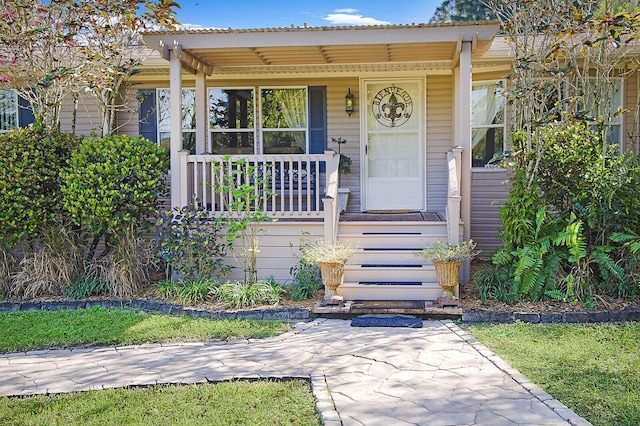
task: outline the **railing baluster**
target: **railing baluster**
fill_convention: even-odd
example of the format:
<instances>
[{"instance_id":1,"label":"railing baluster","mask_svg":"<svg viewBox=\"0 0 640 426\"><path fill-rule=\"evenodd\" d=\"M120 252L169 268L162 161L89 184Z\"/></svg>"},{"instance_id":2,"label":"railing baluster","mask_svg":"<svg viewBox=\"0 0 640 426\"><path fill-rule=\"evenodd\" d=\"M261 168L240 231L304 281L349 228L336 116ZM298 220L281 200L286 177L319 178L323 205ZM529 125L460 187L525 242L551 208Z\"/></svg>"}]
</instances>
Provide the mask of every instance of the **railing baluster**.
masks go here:
<instances>
[{"instance_id":1,"label":"railing baluster","mask_svg":"<svg viewBox=\"0 0 640 426\"><path fill-rule=\"evenodd\" d=\"M226 175L237 185L255 181L255 196L267 192L271 195L253 203L253 208L262 208L267 214L276 217L314 216L323 217L323 194L327 189L321 178L321 165L329 162L330 154L321 155L295 156L268 155L262 156L233 156L226 160L222 156L204 155L187 155L186 162L189 175L185 176L191 188L190 194L185 193L180 197L189 202L195 201L197 207L204 206L214 215L225 212L226 206L234 199L231 190L222 194L214 188L224 185ZM245 162L242 166L236 162L241 159ZM249 175L249 169L253 169L252 176Z\"/></svg>"}]
</instances>

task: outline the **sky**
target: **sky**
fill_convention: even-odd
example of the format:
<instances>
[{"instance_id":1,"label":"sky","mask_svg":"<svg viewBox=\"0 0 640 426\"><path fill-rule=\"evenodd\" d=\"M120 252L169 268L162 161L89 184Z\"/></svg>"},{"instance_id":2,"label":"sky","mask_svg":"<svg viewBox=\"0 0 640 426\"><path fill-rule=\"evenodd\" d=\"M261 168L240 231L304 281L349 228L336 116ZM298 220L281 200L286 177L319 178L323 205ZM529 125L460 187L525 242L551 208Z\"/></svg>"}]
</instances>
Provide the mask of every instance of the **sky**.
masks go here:
<instances>
[{"instance_id":1,"label":"sky","mask_svg":"<svg viewBox=\"0 0 640 426\"><path fill-rule=\"evenodd\" d=\"M225 1L215 0L177 0L181 7L176 13L181 24L188 24L198 27L229 28L239 29L302 26L306 23L309 26L370 25L426 23L431 19L436 8L441 4L443 0L315 0L229 0Z\"/></svg>"}]
</instances>

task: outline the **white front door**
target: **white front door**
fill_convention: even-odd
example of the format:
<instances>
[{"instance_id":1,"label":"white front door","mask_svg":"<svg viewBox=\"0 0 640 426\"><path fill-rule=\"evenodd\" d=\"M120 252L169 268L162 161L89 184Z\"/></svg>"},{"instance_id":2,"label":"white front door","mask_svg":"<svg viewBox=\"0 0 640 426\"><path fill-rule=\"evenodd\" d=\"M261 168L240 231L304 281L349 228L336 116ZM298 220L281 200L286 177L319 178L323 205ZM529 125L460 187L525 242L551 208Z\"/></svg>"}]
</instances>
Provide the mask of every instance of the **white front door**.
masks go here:
<instances>
[{"instance_id":1,"label":"white front door","mask_svg":"<svg viewBox=\"0 0 640 426\"><path fill-rule=\"evenodd\" d=\"M362 114L363 118L363 181L363 210L369 211L418 210L425 210L425 175L424 158L425 154L423 90L423 79L396 79L394 80L364 80L363 85L361 105L366 109L366 114Z\"/></svg>"}]
</instances>

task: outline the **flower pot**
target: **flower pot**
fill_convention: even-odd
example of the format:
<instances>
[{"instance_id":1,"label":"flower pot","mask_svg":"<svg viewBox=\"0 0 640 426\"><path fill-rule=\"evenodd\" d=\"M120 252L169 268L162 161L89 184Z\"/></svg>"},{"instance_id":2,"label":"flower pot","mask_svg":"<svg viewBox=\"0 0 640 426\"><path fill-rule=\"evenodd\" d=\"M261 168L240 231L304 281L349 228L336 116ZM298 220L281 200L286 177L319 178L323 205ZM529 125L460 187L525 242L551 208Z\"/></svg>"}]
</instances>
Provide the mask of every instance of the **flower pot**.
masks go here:
<instances>
[{"instance_id":1,"label":"flower pot","mask_svg":"<svg viewBox=\"0 0 640 426\"><path fill-rule=\"evenodd\" d=\"M338 188L338 212L341 213L345 212L347 207L350 192L350 188Z\"/></svg>"},{"instance_id":2,"label":"flower pot","mask_svg":"<svg viewBox=\"0 0 640 426\"><path fill-rule=\"evenodd\" d=\"M318 262L321 272L322 281L326 288L325 295L327 299L337 295L337 289L342 283L344 279L344 269L345 261L335 261L333 262Z\"/></svg>"},{"instance_id":3,"label":"flower pot","mask_svg":"<svg viewBox=\"0 0 640 426\"><path fill-rule=\"evenodd\" d=\"M458 286L460 269L462 262L458 261L459 262L432 262L436 269L436 277L437 283L444 291L444 297L455 297L454 292L455 288Z\"/></svg>"}]
</instances>

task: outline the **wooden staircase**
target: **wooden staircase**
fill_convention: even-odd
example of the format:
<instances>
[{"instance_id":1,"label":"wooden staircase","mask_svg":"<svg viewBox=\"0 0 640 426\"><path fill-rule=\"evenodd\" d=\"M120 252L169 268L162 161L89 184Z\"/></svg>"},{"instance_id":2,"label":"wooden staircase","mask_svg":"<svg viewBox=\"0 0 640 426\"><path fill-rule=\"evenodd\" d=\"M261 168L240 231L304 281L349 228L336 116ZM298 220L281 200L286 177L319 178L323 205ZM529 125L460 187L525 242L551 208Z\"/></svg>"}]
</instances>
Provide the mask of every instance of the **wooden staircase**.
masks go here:
<instances>
[{"instance_id":1,"label":"wooden staircase","mask_svg":"<svg viewBox=\"0 0 640 426\"><path fill-rule=\"evenodd\" d=\"M435 300L444 293L436 283L435 268L431 263L415 256L416 252L433 242L447 239L447 222L410 221L404 222L364 221L354 221L352 222L340 222L337 241L357 247L356 253L345 266L345 279L338 292L346 300Z\"/></svg>"}]
</instances>

